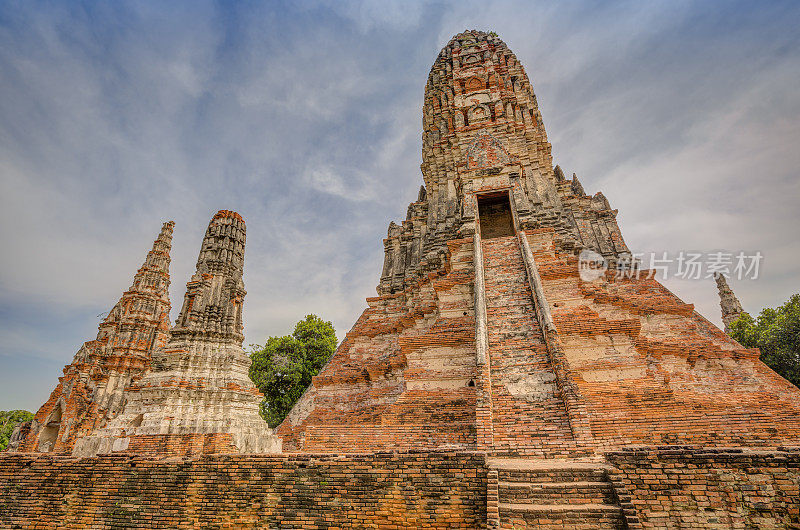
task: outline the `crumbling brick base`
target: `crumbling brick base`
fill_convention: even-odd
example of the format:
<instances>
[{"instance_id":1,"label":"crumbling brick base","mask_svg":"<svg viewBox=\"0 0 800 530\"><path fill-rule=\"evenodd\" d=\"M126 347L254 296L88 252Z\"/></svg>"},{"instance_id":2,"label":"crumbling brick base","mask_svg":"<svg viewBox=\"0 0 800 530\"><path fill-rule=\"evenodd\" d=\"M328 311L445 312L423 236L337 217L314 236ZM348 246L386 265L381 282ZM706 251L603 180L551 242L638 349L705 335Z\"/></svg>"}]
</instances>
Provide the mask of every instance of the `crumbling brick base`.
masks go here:
<instances>
[{"instance_id":1,"label":"crumbling brick base","mask_svg":"<svg viewBox=\"0 0 800 530\"><path fill-rule=\"evenodd\" d=\"M489 469L485 454L473 452L406 452L338 455L207 455L196 458L154 458L120 453L83 459L47 454L15 453L0 454L0 528L275 528L484 528L490 523L499 524L497 469ZM630 528L793 528L800 523L800 449L782 450L714 449L673 446L622 450L607 454L616 503L615 521ZM572 494L547 497L548 488L537 491L532 502L543 506L586 502ZM563 483L564 468L556 463L552 471L538 470L540 482ZM500 498L501 512L520 500ZM506 478L500 477L500 487L510 491ZM541 479L542 472L554 474L547 480ZM516 471L503 468L508 477ZM605 520L606 527L620 527ZM527 522L521 527L538 527Z\"/></svg>"},{"instance_id":2,"label":"crumbling brick base","mask_svg":"<svg viewBox=\"0 0 800 530\"><path fill-rule=\"evenodd\" d=\"M624 450L607 454L607 460L616 467L637 511L644 528L785 528L800 527L800 449L776 451L750 451L742 449L733 449L677 447L662 447Z\"/></svg>"},{"instance_id":3,"label":"crumbling brick base","mask_svg":"<svg viewBox=\"0 0 800 530\"><path fill-rule=\"evenodd\" d=\"M0 455L0 528L286 528L482 528L486 518L486 457L477 453L416 453L339 455L215 455L192 459L159 459L118 454L77 460L69 457L18 453Z\"/></svg>"}]
</instances>

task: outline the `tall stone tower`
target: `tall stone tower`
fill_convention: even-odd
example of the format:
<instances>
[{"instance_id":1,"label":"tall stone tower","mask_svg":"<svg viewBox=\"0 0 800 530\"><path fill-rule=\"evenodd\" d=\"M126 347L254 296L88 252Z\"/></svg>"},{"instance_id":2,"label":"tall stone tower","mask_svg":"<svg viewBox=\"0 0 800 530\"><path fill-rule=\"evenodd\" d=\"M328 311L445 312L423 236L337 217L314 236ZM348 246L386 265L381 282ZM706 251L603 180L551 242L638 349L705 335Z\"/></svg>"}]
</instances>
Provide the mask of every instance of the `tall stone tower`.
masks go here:
<instances>
[{"instance_id":1,"label":"tall stone tower","mask_svg":"<svg viewBox=\"0 0 800 530\"><path fill-rule=\"evenodd\" d=\"M690 444L764 447L796 442L800 434L800 392L758 360L758 352L743 348L656 281L648 271L618 275L613 272L631 259L608 200L600 193L588 196L577 178L567 179L552 158L537 100L525 71L506 45L494 35L470 30L454 37L437 56L428 78L423 109L422 189L401 224L391 223L384 244L386 256L377 292L329 362L277 430L288 449L314 452L460 448L484 450L495 456L512 455L550 458L595 455L608 449L636 445ZM582 279L578 255L584 251L609 269Z\"/></svg>"},{"instance_id":2,"label":"tall stone tower","mask_svg":"<svg viewBox=\"0 0 800 530\"><path fill-rule=\"evenodd\" d=\"M21 425L9 450L70 452L76 440L102 427L122 410L124 402L124 389L137 380L149 369L153 351L164 346L168 339L170 302L168 297L170 253L174 222L166 222L163 226L143 264L134 277L133 283L100 324L96 339L85 343L76 354L72 363L64 368L64 374L48 400L39 410L30 424Z\"/></svg>"},{"instance_id":3,"label":"tall stone tower","mask_svg":"<svg viewBox=\"0 0 800 530\"><path fill-rule=\"evenodd\" d=\"M262 396L247 376L250 360L243 350L242 304L246 293L242 279L245 244L245 224L240 214L222 209L210 221L200 250L195 273L188 283L182 308L165 347L153 353L152 371L126 391L127 402L122 414L105 428L77 442L74 452L77 457L114 451L176 455L229 452L280 452L280 442L257 412Z\"/></svg>"},{"instance_id":4,"label":"tall stone tower","mask_svg":"<svg viewBox=\"0 0 800 530\"><path fill-rule=\"evenodd\" d=\"M442 267L448 240L469 237L474 231L478 209L474 198L492 190L502 192L513 205L514 222L522 229L549 227L565 249L592 248L613 263L619 255L629 254L615 219L616 213L601 193L588 198L576 177L568 181L559 167L553 168L551 150L534 93L525 71L514 55L502 41L487 34L468 32L457 36L441 51L432 68L426 85L422 124L423 128L422 171L425 184L417 200L409 206L407 218L401 225L391 224L385 244L386 256L378 293L388 294L402 290L412 282Z\"/></svg>"}]
</instances>

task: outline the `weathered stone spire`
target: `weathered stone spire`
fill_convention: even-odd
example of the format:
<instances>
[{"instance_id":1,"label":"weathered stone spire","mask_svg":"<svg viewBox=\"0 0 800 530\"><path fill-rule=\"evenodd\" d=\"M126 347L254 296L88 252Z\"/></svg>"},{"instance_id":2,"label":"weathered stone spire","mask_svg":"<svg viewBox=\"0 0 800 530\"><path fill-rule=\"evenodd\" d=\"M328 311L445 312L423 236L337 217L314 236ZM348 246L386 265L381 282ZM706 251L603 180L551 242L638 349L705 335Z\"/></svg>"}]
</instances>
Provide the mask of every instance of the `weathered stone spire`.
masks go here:
<instances>
[{"instance_id":1,"label":"weathered stone spire","mask_svg":"<svg viewBox=\"0 0 800 530\"><path fill-rule=\"evenodd\" d=\"M248 376L250 360L243 350L242 302L246 293L242 280L245 242L245 223L239 214L222 209L210 221L199 254L196 271L188 283L183 305L167 345L153 355L153 370L126 393L127 402L123 413L105 429L77 444L74 452L75 456L86 456L100 452L121 451L175 455L227 452L280 452L280 442L258 413L261 395Z\"/></svg>"},{"instance_id":2,"label":"weathered stone spire","mask_svg":"<svg viewBox=\"0 0 800 530\"><path fill-rule=\"evenodd\" d=\"M132 284L100 324L96 339L85 343L75 355L72 363L64 368L64 375L46 403L40 408L31 424L20 427L20 433L27 432L24 436L18 436L10 450L70 452L77 438L85 436L102 427L119 413L122 407L125 387L141 377L149 369L152 352L166 344L168 336L170 303L168 299L170 254L174 222L163 223L160 233L135 276Z\"/></svg>"},{"instance_id":3,"label":"weathered stone spire","mask_svg":"<svg viewBox=\"0 0 800 530\"><path fill-rule=\"evenodd\" d=\"M242 304L246 292L242 280L244 259L245 235L245 224L239 213L221 210L213 218L208 227L200 250L195 273L187 284L187 289L181 311L172 332L174 336L201 334L240 343L243 341Z\"/></svg>"},{"instance_id":4,"label":"weathered stone spire","mask_svg":"<svg viewBox=\"0 0 800 530\"><path fill-rule=\"evenodd\" d=\"M720 304L722 316L722 320L724 324L724 331L728 334L730 325L739 318L744 311L738 299L728 284L724 275L717 273L714 276L717 284L720 300Z\"/></svg>"}]
</instances>

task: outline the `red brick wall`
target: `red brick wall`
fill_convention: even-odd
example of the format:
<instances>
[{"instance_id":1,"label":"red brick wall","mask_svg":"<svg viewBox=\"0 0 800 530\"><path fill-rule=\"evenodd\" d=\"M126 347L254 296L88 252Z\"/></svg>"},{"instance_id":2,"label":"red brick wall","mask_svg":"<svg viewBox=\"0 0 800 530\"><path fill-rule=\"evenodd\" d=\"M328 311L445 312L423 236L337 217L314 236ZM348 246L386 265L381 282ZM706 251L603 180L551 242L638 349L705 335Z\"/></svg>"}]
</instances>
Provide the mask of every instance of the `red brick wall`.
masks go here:
<instances>
[{"instance_id":1,"label":"red brick wall","mask_svg":"<svg viewBox=\"0 0 800 530\"><path fill-rule=\"evenodd\" d=\"M79 460L56 456L15 453L0 455L0 527L31 528L79 527L218 528L330 528L335 527L392 528L426 527L437 528L478 528L484 525L486 505L486 479L485 456L474 453L385 453L342 457L314 455L257 456L253 455L215 455L193 460L179 459L158 460L137 456L108 456Z\"/></svg>"},{"instance_id":2,"label":"red brick wall","mask_svg":"<svg viewBox=\"0 0 800 530\"><path fill-rule=\"evenodd\" d=\"M476 448L475 408L476 404L475 325L471 287L474 275L472 268L472 238L450 241L446 267L419 280L413 287L402 292L368 299L369 306L354 325L330 361L314 379L311 386L277 430L285 449L309 452L358 452L418 449L434 450L445 449L472 450Z\"/></svg>"},{"instance_id":3,"label":"red brick wall","mask_svg":"<svg viewBox=\"0 0 800 530\"><path fill-rule=\"evenodd\" d=\"M487 504L487 469L485 456L479 453L409 452L353 455L215 455L194 459L159 459L119 454L79 460L62 456L20 453L0 454L0 528L164 527L307 528L355 527L366 528L484 528ZM627 449L606 454L608 462L617 469L610 474L615 487L626 494L624 502L634 507L643 528L785 528L800 523L800 449L769 451L675 447Z\"/></svg>"},{"instance_id":4,"label":"red brick wall","mask_svg":"<svg viewBox=\"0 0 800 530\"><path fill-rule=\"evenodd\" d=\"M641 271L639 277L617 278L611 270L603 277L591 282L580 279L576 256L559 251L555 234L550 229L530 230L528 236L567 363L589 417L593 447L601 451L618 449L630 445L669 445L766 447L795 444L800 437L800 391L758 360L758 352L746 349L709 322L652 277L650 271Z\"/></svg>"},{"instance_id":5,"label":"red brick wall","mask_svg":"<svg viewBox=\"0 0 800 530\"><path fill-rule=\"evenodd\" d=\"M673 448L627 450L606 454L608 461L619 470L618 477L631 495L633 504L644 527L697 528L788 528L791 523L800 524L800 450L754 452L737 449Z\"/></svg>"},{"instance_id":6,"label":"red brick wall","mask_svg":"<svg viewBox=\"0 0 800 530\"><path fill-rule=\"evenodd\" d=\"M203 454L237 453L238 451L234 443L232 435L228 433L203 434L197 433L196 434L154 435L145 435L131 436L126 451L130 453L139 454L169 455L173 457L179 457Z\"/></svg>"}]
</instances>

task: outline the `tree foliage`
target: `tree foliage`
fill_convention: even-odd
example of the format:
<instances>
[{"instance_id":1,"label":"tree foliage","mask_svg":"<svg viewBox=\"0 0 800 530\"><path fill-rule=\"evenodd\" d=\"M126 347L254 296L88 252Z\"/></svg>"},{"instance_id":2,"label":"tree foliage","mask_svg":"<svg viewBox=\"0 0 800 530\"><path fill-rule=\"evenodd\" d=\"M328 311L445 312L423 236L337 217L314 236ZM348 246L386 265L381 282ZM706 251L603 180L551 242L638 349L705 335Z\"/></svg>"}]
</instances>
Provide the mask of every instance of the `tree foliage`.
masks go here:
<instances>
[{"instance_id":1,"label":"tree foliage","mask_svg":"<svg viewBox=\"0 0 800 530\"><path fill-rule=\"evenodd\" d=\"M34 416L32 413L24 410L13 410L9 411L0 411L0 451L5 450L8 444L13 431L17 424L26 421L32 420Z\"/></svg>"},{"instance_id":2,"label":"tree foliage","mask_svg":"<svg viewBox=\"0 0 800 530\"><path fill-rule=\"evenodd\" d=\"M250 378L265 396L260 407L260 413L267 423L273 428L280 424L311 382L312 377L317 374L335 351L337 341L332 323L310 313L298 323L291 335L279 337L270 337L264 345L252 345Z\"/></svg>"},{"instance_id":3,"label":"tree foliage","mask_svg":"<svg viewBox=\"0 0 800 530\"><path fill-rule=\"evenodd\" d=\"M755 320L748 313L744 313L734 322L730 326L730 335L745 347L752 348L758 347L761 352L761 360L771 368L796 386L800 387L800 294L795 294L779 308L764 308Z\"/></svg>"}]
</instances>

